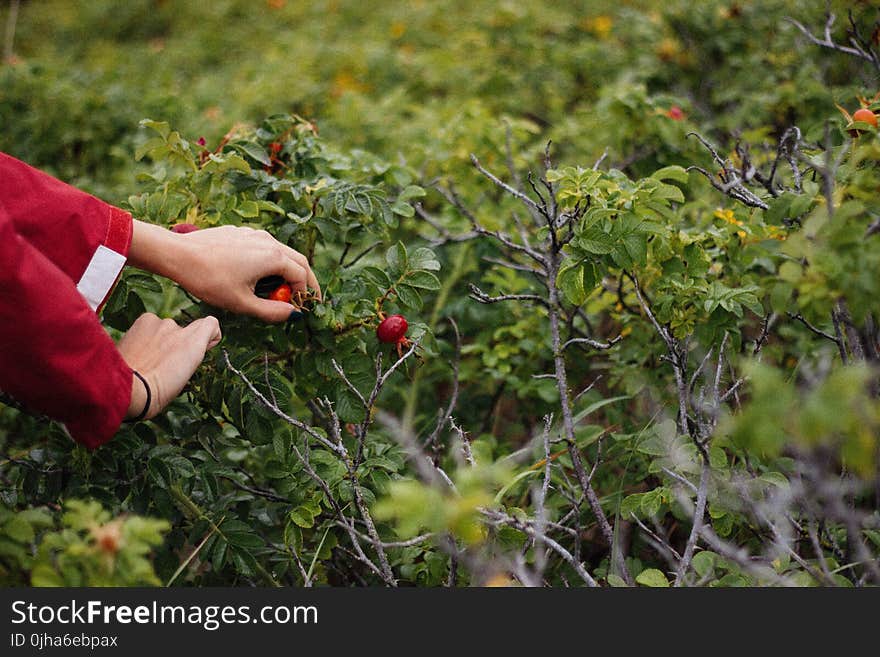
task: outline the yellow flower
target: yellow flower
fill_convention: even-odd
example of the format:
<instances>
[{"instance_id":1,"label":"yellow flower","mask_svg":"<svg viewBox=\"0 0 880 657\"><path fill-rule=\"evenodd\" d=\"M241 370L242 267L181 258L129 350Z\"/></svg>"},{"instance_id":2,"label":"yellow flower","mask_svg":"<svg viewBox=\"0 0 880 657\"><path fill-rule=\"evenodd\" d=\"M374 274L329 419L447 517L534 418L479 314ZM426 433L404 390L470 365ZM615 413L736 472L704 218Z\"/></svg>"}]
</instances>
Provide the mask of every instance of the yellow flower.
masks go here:
<instances>
[{"instance_id":1,"label":"yellow flower","mask_svg":"<svg viewBox=\"0 0 880 657\"><path fill-rule=\"evenodd\" d=\"M733 210L727 209L722 209L718 208L715 212L713 216L726 222L732 225L739 226L743 225L742 221L735 218Z\"/></svg>"},{"instance_id":2,"label":"yellow flower","mask_svg":"<svg viewBox=\"0 0 880 657\"><path fill-rule=\"evenodd\" d=\"M369 86L358 79L351 72L343 70L337 73L334 77L330 92L332 97L336 98L348 92L364 93L369 90Z\"/></svg>"},{"instance_id":3,"label":"yellow flower","mask_svg":"<svg viewBox=\"0 0 880 657\"><path fill-rule=\"evenodd\" d=\"M658 45L655 50L658 58L663 61L667 62L671 61L679 55L681 51L680 45L675 39L669 38L664 38Z\"/></svg>"},{"instance_id":4,"label":"yellow flower","mask_svg":"<svg viewBox=\"0 0 880 657\"><path fill-rule=\"evenodd\" d=\"M767 233L769 238L774 239L781 241L786 240L787 236L786 232L780 227L771 225L772 226L767 226Z\"/></svg>"},{"instance_id":5,"label":"yellow flower","mask_svg":"<svg viewBox=\"0 0 880 657\"><path fill-rule=\"evenodd\" d=\"M724 209L718 208L714 213L714 217L718 218L731 224L735 222L734 214L732 210L728 209Z\"/></svg>"},{"instance_id":6,"label":"yellow flower","mask_svg":"<svg viewBox=\"0 0 880 657\"><path fill-rule=\"evenodd\" d=\"M390 26L390 34L392 38L397 39L401 38L405 34L406 30L406 24L400 21L394 21Z\"/></svg>"},{"instance_id":7,"label":"yellow flower","mask_svg":"<svg viewBox=\"0 0 880 657\"><path fill-rule=\"evenodd\" d=\"M580 26L584 29L593 33L599 40L604 40L608 38L613 28L613 19L609 16L605 15L601 15L591 18L586 18L581 21Z\"/></svg>"}]
</instances>

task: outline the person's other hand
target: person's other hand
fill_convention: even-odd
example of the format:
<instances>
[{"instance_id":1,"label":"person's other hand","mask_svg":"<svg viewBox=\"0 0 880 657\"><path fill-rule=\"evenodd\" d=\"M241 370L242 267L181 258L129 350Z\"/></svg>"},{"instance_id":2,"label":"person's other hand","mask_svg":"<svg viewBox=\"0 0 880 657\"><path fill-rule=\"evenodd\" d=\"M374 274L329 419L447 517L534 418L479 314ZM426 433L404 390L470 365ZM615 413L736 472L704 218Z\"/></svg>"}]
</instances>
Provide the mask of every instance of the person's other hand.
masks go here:
<instances>
[{"instance_id":1,"label":"person's other hand","mask_svg":"<svg viewBox=\"0 0 880 657\"><path fill-rule=\"evenodd\" d=\"M222 337L219 324L215 317L209 316L194 321L184 328L170 319L161 319L150 312L140 316L117 344L117 348L127 364L146 378L151 390L152 398L146 419L154 417L178 396L204 358L206 351L217 345ZM146 391L141 381L132 375L132 397L127 416L129 418L137 417L143 409L146 402Z\"/></svg>"}]
</instances>

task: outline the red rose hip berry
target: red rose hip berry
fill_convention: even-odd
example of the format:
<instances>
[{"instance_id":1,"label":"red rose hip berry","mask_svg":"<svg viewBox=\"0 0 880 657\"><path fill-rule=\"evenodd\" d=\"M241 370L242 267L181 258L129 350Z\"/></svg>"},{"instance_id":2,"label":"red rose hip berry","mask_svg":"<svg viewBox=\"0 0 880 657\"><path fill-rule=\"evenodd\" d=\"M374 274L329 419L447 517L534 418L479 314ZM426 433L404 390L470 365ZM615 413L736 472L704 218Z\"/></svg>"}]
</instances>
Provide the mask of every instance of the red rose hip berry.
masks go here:
<instances>
[{"instance_id":1,"label":"red rose hip berry","mask_svg":"<svg viewBox=\"0 0 880 657\"><path fill-rule=\"evenodd\" d=\"M876 115L870 109L862 108L853 113L853 121L868 123L874 127L878 127L878 120Z\"/></svg>"},{"instance_id":2,"label":"red rose hip berry","mask_svg":"<svg viewBox=\"0 0 880 657\"><path fill-rule=\"evenodd\" d=\"M406 319L402 315L396 314L383 319L377 328L376 334L379 341L386 343L398 343L403 339L408 329L408 324Z\"/></svg>"},{"instance_id":3,"label":"red rose hip berry","mask_svg":"<svg viewBox=\"0 0 880 657\"><path fill-rule=\"evenodd\" d=\"M878 119L876 114L867 108L862 108L853 113L851 120L853 122L864 122L876 128L878 127ZM851 137L859 137L861 133L858 129L849 129L848 131Z\"/></svg>"},{"instance_id":4,"label":"red rose hip berry","mask_svg":"<svg viewBox=\"0 0 880 657\"><path fill-rule=\"evenodd\" d=\"M275 301L279 301L289 303L291 302L292 294L292 290L289 284L284 283L271 292L268 298Z\"/></svg>"}]
</instances>

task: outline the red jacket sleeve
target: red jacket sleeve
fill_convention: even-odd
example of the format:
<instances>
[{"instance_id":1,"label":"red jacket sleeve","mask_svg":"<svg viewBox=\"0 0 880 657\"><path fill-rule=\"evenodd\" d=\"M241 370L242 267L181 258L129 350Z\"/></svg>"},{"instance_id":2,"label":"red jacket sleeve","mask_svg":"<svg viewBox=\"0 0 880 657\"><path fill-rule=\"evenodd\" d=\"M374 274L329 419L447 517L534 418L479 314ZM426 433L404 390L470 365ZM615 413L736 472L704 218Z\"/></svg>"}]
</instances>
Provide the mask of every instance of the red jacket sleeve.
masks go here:
<instances>
[{"instance_id":1,"label":"red jacket sleeve","mask_svg":"<svg viewBox=\"0 0 880 657\"><path fill-rule=\"evenodd\" d=\"M131 218L126 213L0 153L0 389L28 407L64 423L72 438L93 449L111 439L118 429L130 402L132 374L94 312L106 299L124 264L131 238Z\"/></svg>"}]
</instances>

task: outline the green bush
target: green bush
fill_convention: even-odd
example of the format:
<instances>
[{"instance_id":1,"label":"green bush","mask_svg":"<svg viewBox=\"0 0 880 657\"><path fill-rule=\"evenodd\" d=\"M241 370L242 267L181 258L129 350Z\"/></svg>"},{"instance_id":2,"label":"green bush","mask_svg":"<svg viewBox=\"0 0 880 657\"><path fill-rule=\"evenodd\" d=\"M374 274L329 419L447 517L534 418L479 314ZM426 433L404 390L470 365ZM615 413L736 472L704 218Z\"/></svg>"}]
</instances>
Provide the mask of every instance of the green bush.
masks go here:
<instances>
[{"instance_id":1,"label":"green bush","mask_svg":"<svg viewBox=\"0 0 880 657\"><path fill-rule=\"evenodd\" d=\"M851 123L835 106L873 108L877 66L864 59L814 45L789 18L821 37L826 19L821 9L793 2L619 3L483 3L260 3L227 0L203 11L186 2L133 3L115 13L102 1L80 12L59 1L23 5L16 41L18 61L1 69L0 148L118 203L148 222L259 226L310 257L325 294L308 302L303 321L275 327L221 313L224 339L165 415L123 430L95 453L72 445L58 428L8 408L0 416L7 540L0 561L9 582L339 585L860 585L880 583L878 311L880 146L875 127ZM123 331L145 310L183 322L215 311L161 278L127 271L103 314L112 331ZM144 521L141 542L109 574L86 533L111 521L162 517L169 529ZM411 341L394 347L375 339L381 316L405 313ZM72 506L66 530L42 510L79 498L104 506ZM860 6L849 29L871 35L876 16ZM834 24L831 35L844 44L847 26Z\"/></svg>"}]
</instances>

